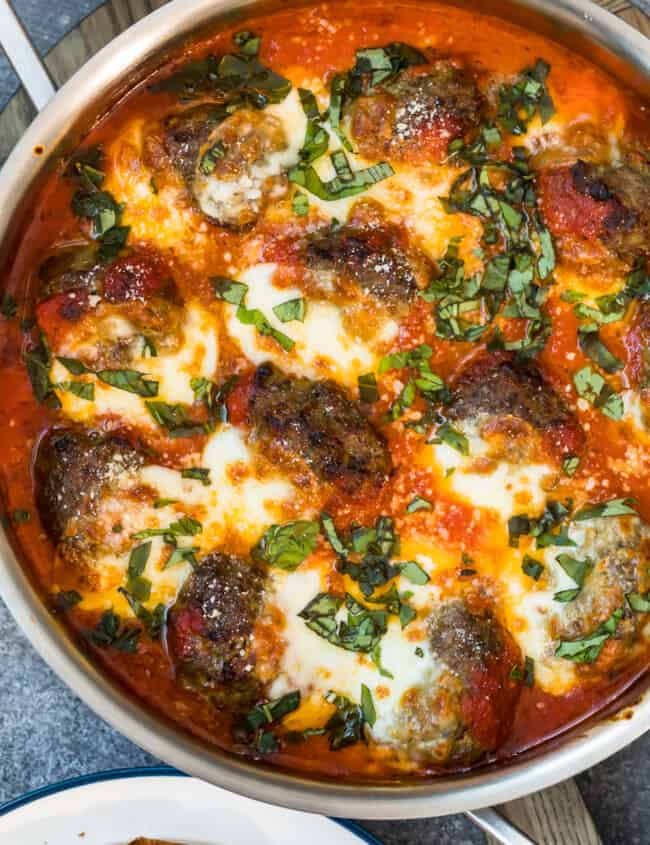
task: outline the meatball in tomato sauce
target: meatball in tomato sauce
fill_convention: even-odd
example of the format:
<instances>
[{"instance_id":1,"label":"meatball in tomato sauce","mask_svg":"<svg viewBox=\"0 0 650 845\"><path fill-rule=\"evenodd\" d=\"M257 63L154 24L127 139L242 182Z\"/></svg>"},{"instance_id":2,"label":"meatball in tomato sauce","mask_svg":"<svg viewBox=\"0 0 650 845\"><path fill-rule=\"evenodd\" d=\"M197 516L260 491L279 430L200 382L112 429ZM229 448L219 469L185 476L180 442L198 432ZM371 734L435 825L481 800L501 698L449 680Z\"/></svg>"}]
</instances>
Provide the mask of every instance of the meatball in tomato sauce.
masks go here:
<instances>
[{"instance_id":1,"label":"meatball in tomato sauce","mask_svg":"<svg viewBox=\"0 0 650 845\"><path fill-rule=\"evenodd\" d=\"M352 139L361 154L368 158L387 157L394 160L416 163L441 162L446 157L449 141L464 137L479 125L484 109L484 100L468 69L451 61L441 59L427 65L419 65L407 69L353 101L349 110L349 117Z\"/></svg>"},{"instance_id":2,"label":"meatball in tomato sauce","mask_svg":"<svg viewBox=\"0 0 650 845\"><path fill-rule=\"evenodd\" d=\"M574 252L578 256L590 248L595 240L614 255L625 261L632 262L639 257L647 256L647 245L650 238L650 169L646 164L622 163L613 165L589 163L580 159L572 165L542 170L538 176L540 210L553 235L560 240L566 252Z\"/></svg>"}]
</instances>

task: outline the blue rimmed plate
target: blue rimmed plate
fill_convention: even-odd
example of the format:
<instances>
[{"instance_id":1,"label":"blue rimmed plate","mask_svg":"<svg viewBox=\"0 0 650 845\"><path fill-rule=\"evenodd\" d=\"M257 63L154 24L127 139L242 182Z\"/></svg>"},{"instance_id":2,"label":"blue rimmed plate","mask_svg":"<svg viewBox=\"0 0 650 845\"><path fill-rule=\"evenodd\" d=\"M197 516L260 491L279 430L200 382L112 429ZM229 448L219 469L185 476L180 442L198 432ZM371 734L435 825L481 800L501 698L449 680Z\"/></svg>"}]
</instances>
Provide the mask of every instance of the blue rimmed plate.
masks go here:
<instances>
[{"instance_id":1,"label":"blue rimmed plate","mask_svg":"<svg viewBox=\"0 0 650 845\"><path fill-rule=\"evenodd\" d=\"M289 810L255 801L226 791L166 767L116 770L83 776L38 789L0 806L0 841L13 845L126 845L138 836L166 840L183 845L285 845L299 840L314 845L381 845L376 839L354 823Z\"/></svg>"}]
</instances>

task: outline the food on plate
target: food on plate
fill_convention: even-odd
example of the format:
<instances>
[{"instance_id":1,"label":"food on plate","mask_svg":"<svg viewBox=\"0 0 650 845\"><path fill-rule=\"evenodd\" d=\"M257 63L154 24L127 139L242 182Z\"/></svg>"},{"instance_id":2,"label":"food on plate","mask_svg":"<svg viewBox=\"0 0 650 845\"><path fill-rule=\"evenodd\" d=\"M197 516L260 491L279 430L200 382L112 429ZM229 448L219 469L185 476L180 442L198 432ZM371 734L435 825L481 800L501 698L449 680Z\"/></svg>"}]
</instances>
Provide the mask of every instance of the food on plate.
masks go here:
<instances>
[{"instance_id":1,"label":"food on plate","mask_svg":"<svg viewBox=\"0 0 650 845\"><path fill-rule=\"evenodd\" d=\"M1 488L11 540L44 599L92 661L155 712L222 751L314 775L385 783L464 771L517 756L607 706L647 669L650 649L650 499L646 482L650 461L650 208L648 201L650 123L640 98L569 49L493 17L435 3L365 6L362 26L355 5L347 1L260 16L189 41L103 115L75 149L54 157L3 273L0 420L3 454Z\"/></svg>"}]
</instances>

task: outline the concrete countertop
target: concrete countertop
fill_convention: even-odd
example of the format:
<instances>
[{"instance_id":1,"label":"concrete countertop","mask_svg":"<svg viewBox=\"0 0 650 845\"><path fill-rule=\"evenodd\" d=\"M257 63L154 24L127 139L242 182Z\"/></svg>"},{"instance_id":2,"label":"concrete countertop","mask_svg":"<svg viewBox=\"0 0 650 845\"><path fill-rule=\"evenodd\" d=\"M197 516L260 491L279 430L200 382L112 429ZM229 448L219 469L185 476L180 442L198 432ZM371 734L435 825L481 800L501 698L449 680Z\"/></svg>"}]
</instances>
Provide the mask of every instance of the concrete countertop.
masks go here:
<instances>
[{"instance_id":1,"label":"concrete countertop","mask_svg":"<svg viewBox=\"0 0 650 845\"><path fill-rule=\"evenodd\" d=\"M0 788L0 802L19 795L33 788L77 775L114 768L149 765L159 762L115 731L92 713L49 669L31 647L0 601ZM650 845L650 738L649 733L630 747L580 776L577 781L605 845ZM483 835L461 815L420 821L364 823L387 845L479 845L485 842ZM101 4L101 0L14 0L14 4L41 51L46 52L72 27ZM14 92L17 82L0 50L0 110Z\"/></svg>"}]
</instances>

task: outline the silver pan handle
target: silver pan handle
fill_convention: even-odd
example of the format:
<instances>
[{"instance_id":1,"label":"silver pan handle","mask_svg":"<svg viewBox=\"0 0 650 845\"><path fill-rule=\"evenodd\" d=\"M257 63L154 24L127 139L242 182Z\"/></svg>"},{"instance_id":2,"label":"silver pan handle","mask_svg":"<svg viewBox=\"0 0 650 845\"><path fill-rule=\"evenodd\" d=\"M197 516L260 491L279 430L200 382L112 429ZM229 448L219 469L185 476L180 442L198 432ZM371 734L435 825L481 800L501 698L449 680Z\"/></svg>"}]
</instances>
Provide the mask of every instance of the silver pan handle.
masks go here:
<instances>
[{"instance_id":1,"label":"silver pan handle","mask_svg":"<svg viewBox=\"0 0 650 845\"><path fill-rule=\"evenodd\" d=\"M54 95L56 90L51 78L39 55L11 4L8 0L0 0L0 43L33 104L40 112Z\"/></svg>"},{"instance_id":2,"label":"silver pan handle","mask_svg":"<svg viewBox=\"0 0 650 845\"><path fill-rule=\"evenodd\" d=\"M496 810L492 808L486 808L478 810L465 812L466 814L475 824L497 841L503 845L536 845L536 843L521 831L501 814Z\"/></svg>"}]
</instances>

